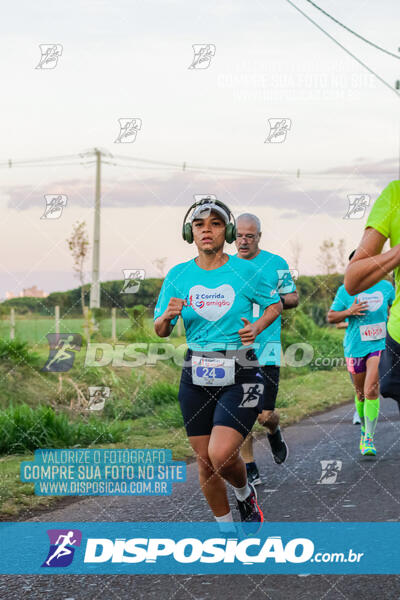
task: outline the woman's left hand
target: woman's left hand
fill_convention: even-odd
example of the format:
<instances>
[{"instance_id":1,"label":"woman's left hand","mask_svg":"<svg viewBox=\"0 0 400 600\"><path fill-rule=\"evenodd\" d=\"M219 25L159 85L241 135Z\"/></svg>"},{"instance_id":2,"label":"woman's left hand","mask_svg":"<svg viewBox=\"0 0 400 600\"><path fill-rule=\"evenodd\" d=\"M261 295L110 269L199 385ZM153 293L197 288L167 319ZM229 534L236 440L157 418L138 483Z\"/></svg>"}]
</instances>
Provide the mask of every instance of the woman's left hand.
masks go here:
<instances>
[{"instance_id":1,"label":"woman's left hand","mask_svg":"<svg viewBox=\"0 0 400 600\"><path fill-rule=\"evenodd\" d=\"M258 334L258 331L255 325L251 323L247 318L241 318L244 324L244 327L238 331L243 345L248 345L253 344Z\"/></svg>"}]
</instances>

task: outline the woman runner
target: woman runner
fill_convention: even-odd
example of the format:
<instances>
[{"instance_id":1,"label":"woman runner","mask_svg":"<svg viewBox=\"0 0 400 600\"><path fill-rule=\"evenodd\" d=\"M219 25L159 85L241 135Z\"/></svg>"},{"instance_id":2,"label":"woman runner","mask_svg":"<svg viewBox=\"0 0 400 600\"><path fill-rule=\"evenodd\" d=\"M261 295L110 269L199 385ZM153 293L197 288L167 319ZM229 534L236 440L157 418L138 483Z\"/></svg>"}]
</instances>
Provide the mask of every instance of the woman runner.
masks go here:
<instances>
[{"instance_id":1,"label":"woman runner","mask_svg":"<svg viewBox=\"0 0 400 600\"><path fill-rule=\"evenodd\" d=\"M384 280L377 283L356 296L351 296L346 290L344 285L340 286L328 314L328 321L333 324L347 319L349 324L343 341L347 367L351 375L355 390L355 406L361 422L361 436L359 448L362 455L376 455L376 449L374 443L374 435L379 413L379 363L381 354L385 347L386 325L388 314L388 308L392 305L395 295L394 289L390 281ZM355 251L349 255L349 262L353 258Z\"/></svg>"},{"instance_id":2,"label":"woman runner","mask_svg":"<svg viewBox=\"0 0 400 600\"><path fill-rule=\"evenodd\" d=\"M155 331L161 338L169 335L179 316L183 319L188 347L180 383L179 400L187 434L197 459L201 488L217 522L233 521L225 482L232 484L242 521L263 522L263 514L257 502L256 490L247 480L246 468L239 451L243 441L251 430L258 415L258 407L263 395L263 380L252 345L257 335L272 323L283 310L279 296L264 279L262 273L248 261L224 254L224 242L232 243L236 237L235 224L229 208L221 202L205 198L190 207L183 221L183 238L190 243L195 242L198 252L197 258L177 265L169 271L164 281L155 310ZM251 324L253 303L259 304L265 310L258 320Z\"/></svg>"}]
</instances>

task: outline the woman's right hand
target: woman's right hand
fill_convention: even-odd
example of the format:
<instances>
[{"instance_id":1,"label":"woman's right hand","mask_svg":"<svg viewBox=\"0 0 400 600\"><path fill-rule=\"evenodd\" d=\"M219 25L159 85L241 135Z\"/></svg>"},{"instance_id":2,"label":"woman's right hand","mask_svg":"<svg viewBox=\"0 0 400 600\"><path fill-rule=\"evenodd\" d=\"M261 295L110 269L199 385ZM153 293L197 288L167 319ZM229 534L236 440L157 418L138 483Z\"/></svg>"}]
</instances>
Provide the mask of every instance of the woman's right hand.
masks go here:
<instances>
[{"instance_id":1,"label":"woman's right hand","mask_svg":"<svg viewBox=\"0 0 400 600\"><path fill-rule=\"evenodd\" d=\"M368 302L364 301L362 302L358 302L358 298L356 297L354 302L349 309L349 316L361 316L365 314L365 313L368 309Z\"/></svg>"},{"instance_id":2,"label":"woman's right hand","mask_svg":"<svg viewBox=\"0 0 400 600\"><path fill-rule=\"evenodd\" d=\"M181 315L182 308L187 305L186 299L176 298L171 298L165 311L163 315L165 319L172 320L177 316Z\"/></svg>"}]
</instances>

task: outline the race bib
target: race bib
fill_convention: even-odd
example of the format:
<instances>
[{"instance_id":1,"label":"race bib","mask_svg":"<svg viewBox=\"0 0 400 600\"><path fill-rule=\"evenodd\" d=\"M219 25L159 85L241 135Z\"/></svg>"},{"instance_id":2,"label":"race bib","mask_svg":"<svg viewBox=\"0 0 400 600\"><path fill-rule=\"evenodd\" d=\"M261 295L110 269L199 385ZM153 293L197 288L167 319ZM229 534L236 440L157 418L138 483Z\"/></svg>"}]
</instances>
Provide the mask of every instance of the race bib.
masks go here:
<instances>
[{"instance_id":1,"label":"race bib","mask_svg":"<svg viewBox=\"0 0 400 600\"><path fill-rule=\"evenodd\" d=\"M226 386L235 383L235 358L209 358L192 355L192 380L194 385L209 386Z\"/></svg>"},{"instance_id":2,"label":"race bib","mask_svg":"<svg viewBox=\"0 0 400 600\"><path fill-rule=\"evenodd\" d=\"M359 326L361 338L362 341L372 341L382 339L386 337L386 325L385 321L380 323L368 325Z\"/></svg>"}]
</instances>

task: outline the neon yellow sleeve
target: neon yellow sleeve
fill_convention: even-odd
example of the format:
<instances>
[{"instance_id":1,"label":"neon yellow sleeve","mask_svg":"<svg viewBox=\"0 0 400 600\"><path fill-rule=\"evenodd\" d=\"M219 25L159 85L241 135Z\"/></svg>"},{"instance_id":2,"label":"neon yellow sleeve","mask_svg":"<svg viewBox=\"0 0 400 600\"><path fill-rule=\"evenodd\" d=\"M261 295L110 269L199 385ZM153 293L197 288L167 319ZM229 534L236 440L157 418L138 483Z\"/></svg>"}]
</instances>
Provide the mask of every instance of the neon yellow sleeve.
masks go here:
<instances>
[{"instance_id":1,"label":"neon yellow sleeve","mask_svg":"<svg viewBox=\"0 0 400 600\"><path fill-rule=\"evenodd\" d=\"M394 182L391 182L383 191L374 204L367 221L366 227L372 227L387 238L389 238L391 232L392 210L393 205L392 201L394 189Z\"/></svg>"}]
</instances>

